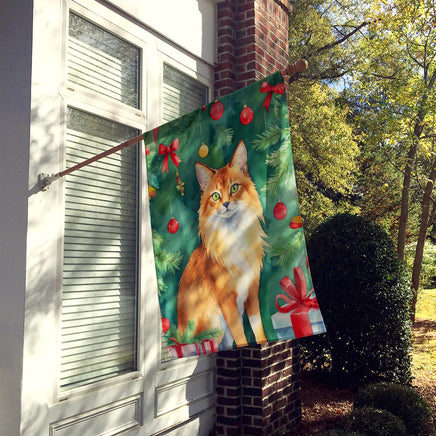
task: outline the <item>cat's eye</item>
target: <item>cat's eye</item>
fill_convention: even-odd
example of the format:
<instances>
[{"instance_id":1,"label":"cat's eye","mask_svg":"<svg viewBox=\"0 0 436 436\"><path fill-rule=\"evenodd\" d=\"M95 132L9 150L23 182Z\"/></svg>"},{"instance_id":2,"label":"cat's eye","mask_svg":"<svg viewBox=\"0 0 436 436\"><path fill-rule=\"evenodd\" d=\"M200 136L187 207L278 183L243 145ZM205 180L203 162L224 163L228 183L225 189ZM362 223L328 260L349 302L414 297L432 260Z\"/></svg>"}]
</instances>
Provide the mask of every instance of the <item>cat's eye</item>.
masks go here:
<instances>
[{"instance_id":1,"label":"cat's eye","mask_svg":"<svg viewBox=\"0 0 436 436\"><path fill-rule=\"evenodd\" d=\"M218 192L214 192L211 196L214 201L218 201L220 198L221 197L219 193Z\"/></svg>"},{"instance_id":2,"label":"cat's eye","mask_svg":"<svg viewBox=\"0 0 436 436\"><path fill-rule=\"evenodd\" d=\"M239 189L239 187L240 185L236 183L232 185L230 189L230 193L232 194L236 193Z\"/></svg>"}]
</instances>

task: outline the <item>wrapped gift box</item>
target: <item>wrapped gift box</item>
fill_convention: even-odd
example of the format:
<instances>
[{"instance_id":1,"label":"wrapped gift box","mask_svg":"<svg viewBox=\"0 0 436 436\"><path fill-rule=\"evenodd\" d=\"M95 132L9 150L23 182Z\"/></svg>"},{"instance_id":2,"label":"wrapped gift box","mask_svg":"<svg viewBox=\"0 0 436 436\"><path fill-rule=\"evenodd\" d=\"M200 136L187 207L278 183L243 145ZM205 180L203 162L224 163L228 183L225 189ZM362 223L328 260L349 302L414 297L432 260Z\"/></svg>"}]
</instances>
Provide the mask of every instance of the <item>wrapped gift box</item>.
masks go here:
<instances>
[{"instance_id":1,"label":"wrapped gift box","mask_svg":"<svg viewBox=\"0 0 436 436\"><path fill-rule=\"evenodd\" d=\"M218 344L216 339L206 339L201 342L202 352L202 354L206 354L213 353L218 351Z\"/></svg>"},{"instance_id":2,"label":"wrapped gift box","mask_svg":"<svg viewBox=\"0 0 436 436\"><path fill-rule=\"evenodd\" d=\"M272 319L273 326L277 334L279 340L283 340L294 339L294 338L323 333L326 331L323 319L320 310L312 308L312 309L300 312L296 309L290 313L277 312L271 317ZM295 322L299 317L301 321L297 326ZM310 332L307 328L307 320L310 324ZM308 320L304 317L308 316ZM293 322L294 321L295 328L294 329ZM308 334L301 334L305 332Z\"/></svg>"},{"instance_id":3,"label":"wrapped gift box","mask_svg":"<svg viewBox=\"0 0 436 436\"><path fill-rule=\"evenodd\" d=\"M197 343L193 343L189 344L176 344L168 347L168 350L170 358L177 358L191 356L195 356L200 355L200 351L199 347Z\"/></svg>"}]
</instances>

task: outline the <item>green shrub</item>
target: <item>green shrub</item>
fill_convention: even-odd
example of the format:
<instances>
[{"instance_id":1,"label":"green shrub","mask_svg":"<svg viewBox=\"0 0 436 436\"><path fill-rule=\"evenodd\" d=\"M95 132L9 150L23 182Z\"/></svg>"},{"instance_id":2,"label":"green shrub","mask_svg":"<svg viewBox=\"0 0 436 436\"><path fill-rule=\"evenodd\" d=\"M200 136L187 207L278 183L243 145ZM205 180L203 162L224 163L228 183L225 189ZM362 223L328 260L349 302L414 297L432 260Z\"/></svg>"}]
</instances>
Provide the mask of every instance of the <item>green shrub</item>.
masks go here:
<instances>
[{"instance_id":1,"label":"green shrub","mask_svg":"<svg viewBox=\"0 0 436 436\"><path fill-rule=\"evenodd\" d=\"M321 433L320 436L363 436L364 434L362 433L351 431L340 429L336 429L334 430L330 430L326 432Z\"/></svg>"},{"instance_id":2,"label":"green shrub","mask_svg":"<svg viewBox=\"0 0 436 436\"><path fill-rule=\"evenodd\" d=\"M352 411L349 417L346 427L351 431L356 431L363 434L373 436L408 436L408 434L405 426L401 419L388 411L366 406L367 407L357 408Z\"/></svg>"},{"instance_id":3,"label":"green shrub","mask_svg":"<svg viewBox=\"0 0 436 436\"><path fill-rule=\"evenodd\" d=\"M354 407L370 406L388 411L402 419L410 435L419 435L426 421L431 417L431 411L430 406L426 400L417 392L411 387L390 383L377 383L362 388L356 393Z\"/></svg>"},{"instance_id":4,"label":"green shrub","mask_svg":"<svg viewBox=\"0 0 436 436\"><path fill-rule=\"evenodd\" d=\"M405 281L402 264L398 260L392 241L384 230L364 218L348 214L338 214L321 224L314 232L308 242L308 249L310 264L315 290L327 330L327 334L302 340L302 351L303 363L314 369L322 370L326 365L331 369L336 381L351 385L379 381L391 381L407 384L411 379L411 334L409 318L409 304L410 290Z\"/></svg>"}]
</instances>

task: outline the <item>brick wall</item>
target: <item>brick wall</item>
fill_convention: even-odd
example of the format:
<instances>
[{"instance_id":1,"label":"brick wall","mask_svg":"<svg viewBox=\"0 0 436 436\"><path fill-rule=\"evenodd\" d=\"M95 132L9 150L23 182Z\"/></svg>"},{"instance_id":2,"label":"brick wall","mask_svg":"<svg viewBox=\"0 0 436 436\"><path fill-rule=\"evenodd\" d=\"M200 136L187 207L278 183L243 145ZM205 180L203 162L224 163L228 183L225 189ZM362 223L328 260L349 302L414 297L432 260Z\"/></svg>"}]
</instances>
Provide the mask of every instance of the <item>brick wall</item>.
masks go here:
<instances>
[{"instance_id":1,"label":"brick wall","mask_svg":"<svg viewBox=\"0 0 436 436\"><path fill-rule=\"evenodd\" d=\"M217 364L217 374L216 435L276 435L281 432L290 431L301 421L299 348L298 341L282 341L277 343L261 345L218 353Z\"/></svg>"},{"instance_id":2,"label":"brick wall","mask_svg":"<svg viewBox=\"0 0 436 436\"><path fill-rule=\"evenodd\" d=\"M273 344L266 344L218 353L217 364L217 372L216 435L277 435L281 432L291 431L301 419L300 387L299 380L299 350L298 341L284 341ZM223 96L286 67L288 60L287 50L288 40L288 18L291 8L287 0L224 0L217 4L218 44L217 63L215 69L215 99Z\"/></svg>"},{"instance_id":3,"label":"brick wall","mask_svg":"<svg viewBox=\"0 0 436 436\"><path fill-rule=\"evenodd\" d=\"M287 0L225 0L217 4L218 50L215 70L215 98L220 97L284 68L288 62L288 19L291 8Z\"/></svg>"}]
</instances>

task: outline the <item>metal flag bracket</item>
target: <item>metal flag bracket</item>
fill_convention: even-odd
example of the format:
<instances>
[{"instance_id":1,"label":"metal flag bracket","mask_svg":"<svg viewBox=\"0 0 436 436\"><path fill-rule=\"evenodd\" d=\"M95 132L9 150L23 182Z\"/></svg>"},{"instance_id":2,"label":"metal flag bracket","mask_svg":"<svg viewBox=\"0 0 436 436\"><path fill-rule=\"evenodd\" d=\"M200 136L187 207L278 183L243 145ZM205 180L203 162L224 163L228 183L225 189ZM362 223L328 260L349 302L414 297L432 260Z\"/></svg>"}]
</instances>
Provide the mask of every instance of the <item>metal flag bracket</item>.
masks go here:
<instances>
[{"instance_id":1,"label":"metal flag bracket","mask_svg":"<svg viewBox=\"0 0 436 436\"><path fill-rule=\"evenodd\" d=\"M38 185L41 191L46 191L52 183L61 177L60 173L50 175L45 173L42 173L38 175Z\"/></svg>"}]
</instances>

